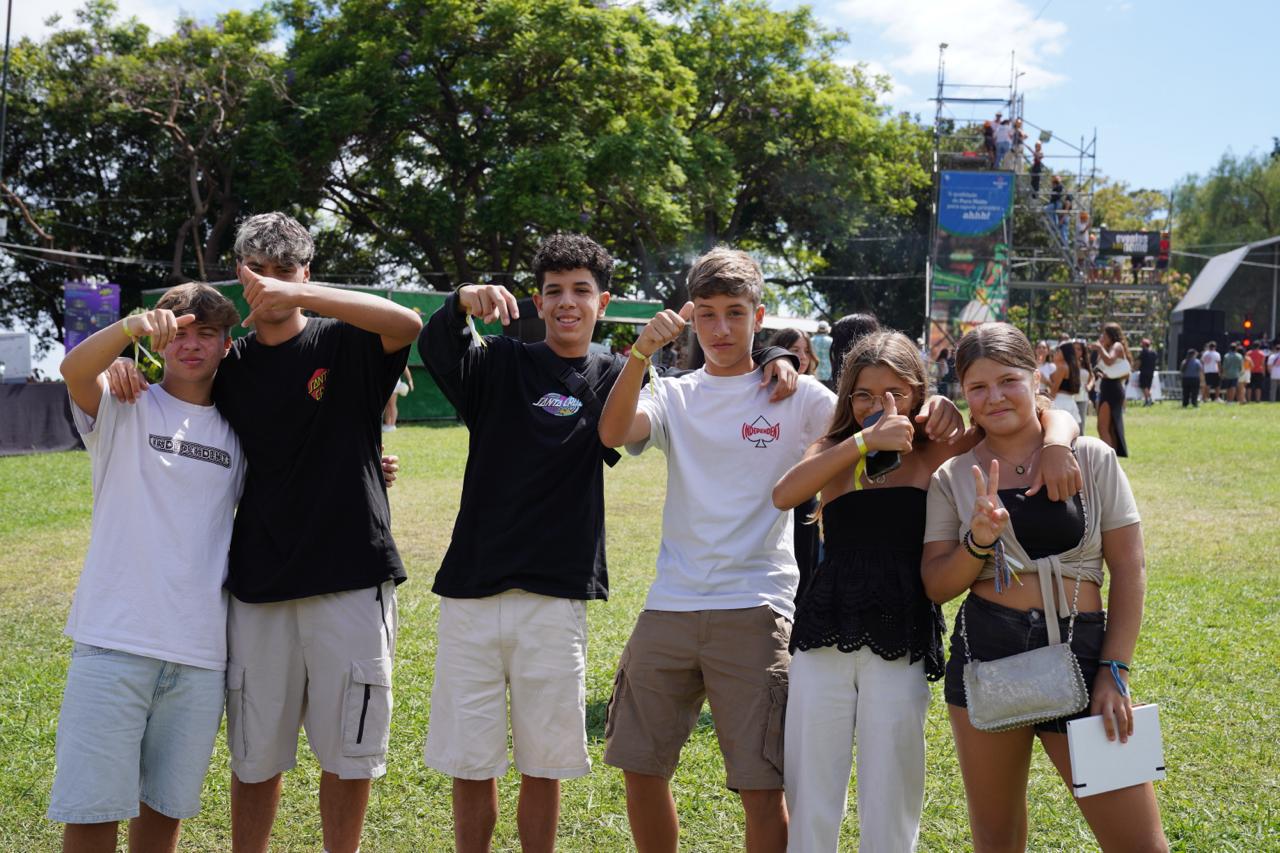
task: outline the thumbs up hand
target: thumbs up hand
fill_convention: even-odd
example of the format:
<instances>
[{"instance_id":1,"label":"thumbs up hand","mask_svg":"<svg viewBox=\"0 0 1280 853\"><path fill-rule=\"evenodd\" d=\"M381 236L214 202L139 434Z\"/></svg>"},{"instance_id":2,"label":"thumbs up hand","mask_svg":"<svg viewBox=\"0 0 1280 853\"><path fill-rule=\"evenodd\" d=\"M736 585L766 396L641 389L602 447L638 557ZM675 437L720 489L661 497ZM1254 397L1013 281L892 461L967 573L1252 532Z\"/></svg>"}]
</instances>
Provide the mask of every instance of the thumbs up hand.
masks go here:
<instances>
[{"instance_id":1,"label":"thumbs up hand","mask_svg":"<svg viewBox=\"0 0 1280 853\"><path fill-rule=\"evenodd\" d=\"M688 302L677 312L667 309L658 312L643 329L633 345L633 349L637 350L642 357L649 358L665 345L675 340L684 330L693 316L694 306L693 302Z\"/></svg>"},{"instance_id":2,"label":"thumbs up hand","mask_svg":"<svg viewBox=\"0 0 1280 853\"><path fill-rule=\"evenodd\" d=\"M911 452L914 435L914 428L908 416L898 414L896 399L892 393L886 392L883 396L883 416L870 427L862 431L864 441L869 450L876 451L885 450L906 453Z\"/></svg>"}]
</instances>

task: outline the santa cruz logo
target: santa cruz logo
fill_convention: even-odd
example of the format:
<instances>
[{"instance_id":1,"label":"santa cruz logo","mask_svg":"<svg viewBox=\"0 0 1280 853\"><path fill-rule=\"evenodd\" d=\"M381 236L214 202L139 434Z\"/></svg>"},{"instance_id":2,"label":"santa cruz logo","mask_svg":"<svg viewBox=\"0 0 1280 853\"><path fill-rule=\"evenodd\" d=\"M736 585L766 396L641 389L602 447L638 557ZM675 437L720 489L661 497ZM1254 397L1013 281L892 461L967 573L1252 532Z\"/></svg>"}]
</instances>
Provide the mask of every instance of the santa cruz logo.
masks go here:
<instances>
[{"instance_id":1,"label":"santa cruz logo","mask_svg":"<svg viewBox=\"0 0 1280 853\"><path fill-rule=\"evenodd\" d=\"M780 433L780 424L772 424L762 415L749 424L745 423L742 426L742 438L752 443L758 448L766 448L769 443L778 440Z\"/></svg>"},{"instance_id":2,"label":"santa cruz logo","mask_svg":"<svg viewBox=\"0 0 1280 853\"><path fill-rule=\"evenodd\" d=\"M316 370L308 381L306 388L307 394L317 401L320 401L324 395L328 371L325 367Z\"/></svg>"},{"instance_id":3,"label":"santa cruz logo","mask_svg":"<svg viewBox=\"0 0 1280 853\"><path fill-rule=\"evenodd\" d=\"M552 415L559 417L573 416L579 412L583 404L577 397L563 395L558 393L546 393L532 405Z\"/></svg>"}]
</instances>

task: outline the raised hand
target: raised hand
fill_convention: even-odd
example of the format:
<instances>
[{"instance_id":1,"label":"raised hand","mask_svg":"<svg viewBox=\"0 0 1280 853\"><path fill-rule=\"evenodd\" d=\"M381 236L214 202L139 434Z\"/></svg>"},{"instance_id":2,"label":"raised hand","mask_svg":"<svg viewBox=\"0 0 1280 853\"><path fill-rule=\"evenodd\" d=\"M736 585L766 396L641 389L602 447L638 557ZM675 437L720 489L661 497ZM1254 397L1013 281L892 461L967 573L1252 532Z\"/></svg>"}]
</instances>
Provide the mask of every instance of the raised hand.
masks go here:
<instances>
[{"instance_id":1,"label":"raised hand","mask_svg":"<svg viewBox=\"0 0 1280 853\"><path fill-rule=\"evenodd\" d=\"M901 453L909 453L912 449L915 430L909 417L898 413L895 399L892 393L886 392L883 398L883 415L874 425L862 431L863 440L870 451L895 451Z\"/></svg>"},{"instance_id":2,"label":"raised hand","mask_svg":"<svg viewBox=\"0 0 1280 853\"><path fill-rule=\"evenodd\" d=\"M941 395L933 395L926 400L915 418L915 423L924 424L925 433L931 440L947 442L953 444L965 435L965 427L963 417L953 401Z\"/></svg>"},{"instance_id":3,"label":"raised hand","mask_svg":"<svg viewBox=\"0 0 1280 853\"><path fill-rule=\"evenodd\" d=\"M972 466L976 496L970 527L975 546L984 547L993 545L999 538L1009 521L1008 511L1000 506L998 497L999 461L992 459L989 479L984 479L983 473L980 467L976 465Z\"/></svg>"},{"instance_id":4,"label":"raised hand","mask_svg":"<svg viewBox=\"0 0 1280 853\"><path fill-rule=\"evenodd\" d=\"M519 312L516 298L508 289L501 285L483 284L464 284L457 291L459 305L466 314L479 318L484 322L500 321L503 326L509 325L512 319L519 319Z\"/></svg>"},{"instance_id":5,"label":"raised hand","mask_svg":"<svg viewBox=\"0 0 1280 853\"><path fill-rule=\"evenodd\" d=\"M237 268L237 275L243 287L243 295L251 310L241 323L243 327L250 327L258 318L259 314L271 311L301 307L299 300L303 293L303 286L295 282L286 282L260 275L241 262Z\"/></svg>"},{"instance_id":6,"label":"raised hand","mask_svg":"<svg viewBox=\"0 0 1280 853\"><path fill-rule=\"evenodd\" d=\"M146 337L151 338L151 349L157 353L162 352L176 337L179 329L195 322L197 318L194 314L188 314L177 318L170 309L157 308L140 314L126 316L122 322L126 332L133 338Z\"/></svg>"},{"instance_id":7,"label":"raised hand","mask_svg":"<svg viewBox=\"0 0 1280 853\"><path fill-rule=\"evenodd\" d=\"M642 357L649 358L665 345L675 340L684 330L693 316L694 306L693 302L686 302L678 312L667 309L658 312L646 325L632 346Z\"/></svg>"}]
</instances>

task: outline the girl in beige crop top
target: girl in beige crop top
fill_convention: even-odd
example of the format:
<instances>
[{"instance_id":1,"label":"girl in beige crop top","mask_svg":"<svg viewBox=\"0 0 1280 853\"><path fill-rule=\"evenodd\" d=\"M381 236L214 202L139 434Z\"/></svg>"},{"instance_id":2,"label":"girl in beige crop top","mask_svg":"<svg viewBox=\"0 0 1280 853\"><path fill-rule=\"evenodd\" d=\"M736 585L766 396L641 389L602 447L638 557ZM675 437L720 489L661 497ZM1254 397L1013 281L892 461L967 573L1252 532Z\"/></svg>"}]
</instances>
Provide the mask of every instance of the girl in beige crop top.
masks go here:
<instances>
[{"instance_id":1,"label":"girl in beige crop top","mask_svg":"<svg viewBox=\"0 0 1280 853\"><path fill-rule=\"evenodd\" d=\"M1031 484L1042 445L1041 425L1036 415L1036 365L1033 350L1023 334L1008 324L991 323L967 333L957 347L956 370L974 422L985 430L985 437L970 452L951 459L936 471L929 490L922 575L927 596L940 605L966 592L1014 610L1044 609L1049 643L1059 641L1056 613L1066 618L1078 577L1080 612L1100 610L1104 563L1110 574L1106 627L1100 659L1131 664L1142 616L1145 576L1142 535L1137 508L1128 482L1112 449L1097 439L1079 438L1075 447L1083 478L1084 534L1079 543L1062 552L1032 560L1015 536L999 489ZM1025 848L1027 814L1025 790L1032 745L1037 735L1067 785L1072 784L1066 735L1026 727L998 733L981 732L971 725L966 708L948 705L964 780L976 850L983 850L982 838L1021 838ZM1149 783L1076 800L1103 850L1167 850L1153 788ZM1127 672L1102 666L1091 686L1090 714L1101 715L1109 736L1126 740L1133 728L1132 702L1127 690ZM998 539L1019 578L997 593L991 553Z\"/></svg>"}]
</instances>

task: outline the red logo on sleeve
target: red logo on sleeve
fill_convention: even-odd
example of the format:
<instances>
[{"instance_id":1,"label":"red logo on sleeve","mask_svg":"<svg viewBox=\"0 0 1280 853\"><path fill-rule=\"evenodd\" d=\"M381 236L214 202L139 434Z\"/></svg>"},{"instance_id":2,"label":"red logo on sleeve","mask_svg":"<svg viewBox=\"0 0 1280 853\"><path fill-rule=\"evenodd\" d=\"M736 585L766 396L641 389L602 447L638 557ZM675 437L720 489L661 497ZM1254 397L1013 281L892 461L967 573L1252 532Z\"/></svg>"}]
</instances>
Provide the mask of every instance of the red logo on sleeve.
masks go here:
<instances>
[{"instance_id":1,"label":"red logo on sleeve","mask_svg":"<svg viewBox=\"0 0 1280 853\"><path fill-rule=\"evenodd\" d=\"M306 389L307 393L316 401L320 401L324 395L328 371L327 367L316 370L308 381Z\"/></svg>"}]
</instances>

